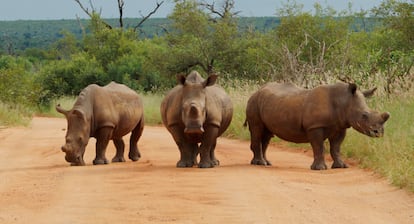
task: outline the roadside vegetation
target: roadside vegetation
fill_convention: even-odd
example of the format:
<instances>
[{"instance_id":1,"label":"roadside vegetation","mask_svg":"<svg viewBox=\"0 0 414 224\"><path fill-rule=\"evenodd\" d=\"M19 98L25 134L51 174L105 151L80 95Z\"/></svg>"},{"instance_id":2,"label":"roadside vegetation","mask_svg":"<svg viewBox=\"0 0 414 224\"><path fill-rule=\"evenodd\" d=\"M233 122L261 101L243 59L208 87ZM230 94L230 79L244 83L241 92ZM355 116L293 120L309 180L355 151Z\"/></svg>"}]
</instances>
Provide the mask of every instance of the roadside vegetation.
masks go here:
<instances>
[{"instance_id":1,"label":"roadside vegetation","mask_svg":"<svg viewBox=\"0 0 414 224\"><path fill-rule=\"evenodd\" d=\"M221 5L209 4L205 1L176 0L176 7L169 17L169 23L160 34L147 37L137 28L113 24L109 25L93 11L85 29L89 31L75 34L64 30L60 38L46 47L11 50L12 40L3 41L0 50L0 127L28 124L34 114L58 116L53 107L59 102L64 108L71 108L77 94L87 85L93 83L103 85L113 81L123 83L140 93L144 100L146 125L161 125L159 106L166 91L176 84L175 75L197 70L204 75L215 73L220 76L219 83L229 92L235 107L232 123L225 135L232 138L249 139L248 129L243 128L247 98L263 84L270 81L292 82L307 89L322 84L340 81L357 83L362 89L378 86L377 96L368 101L372 108L391 113L391 118L386 124L385 138L372 139L350 130L343 146L343 155L358 160L362 166L374 170L384 176L395 185L414 192L414 128L412 115L414 111L414 95L412 88L414 81L414 1L385 0L378 6L368 11L354 12L350 10L339 12L317 4L313 13L303 11L302 7L290 0L277 12L279 24L268 29L258 29L244 20L241 26L235 1L227 0Z\"/></svg>"}]
</instances>

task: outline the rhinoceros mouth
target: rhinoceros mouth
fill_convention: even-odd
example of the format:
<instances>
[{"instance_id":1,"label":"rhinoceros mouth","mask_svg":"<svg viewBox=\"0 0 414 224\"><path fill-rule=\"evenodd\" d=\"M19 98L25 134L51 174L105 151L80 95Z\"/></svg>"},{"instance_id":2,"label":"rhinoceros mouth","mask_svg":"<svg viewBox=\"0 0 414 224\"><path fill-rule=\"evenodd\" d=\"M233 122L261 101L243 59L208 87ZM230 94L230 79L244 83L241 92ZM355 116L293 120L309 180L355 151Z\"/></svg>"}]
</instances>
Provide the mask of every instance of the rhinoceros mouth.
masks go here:
<instances>
[{"instance_id":1,"label":"rhinoceros mouth","mask_svg":"<svg viewBox=\"0 0 414 224\"><path fill-rule=\"evenodd\" d=\"M204 128L201 126L193 126L191 127L187 127L184 129L184 133L187 134L203 134L204 132Z\"/></svg>"},{"instance_id":2,"label":"rhinoceros mouth","mask_svg":"<svg viewBox=\"0 0 414 224\"><path fill-rule=\"evenodd\" d=\"M69 164L70 162L71 166L81 166L85 165L83 158L79 155L71 156L67 154L65 157L65 159Z\"/></svg>"},{"instance_id":3,"label":"rhinoceros mouth","mask_svg":"<svg viewBox=\"0 0 414 224\"><path fill-rule=\"evenodd\" d=\"M366 134L367 135L371 137L375 137L376 138L381 137L383 136L383 132L373 129L375 130L368 130Z\"/></svg>"}]
</instances>

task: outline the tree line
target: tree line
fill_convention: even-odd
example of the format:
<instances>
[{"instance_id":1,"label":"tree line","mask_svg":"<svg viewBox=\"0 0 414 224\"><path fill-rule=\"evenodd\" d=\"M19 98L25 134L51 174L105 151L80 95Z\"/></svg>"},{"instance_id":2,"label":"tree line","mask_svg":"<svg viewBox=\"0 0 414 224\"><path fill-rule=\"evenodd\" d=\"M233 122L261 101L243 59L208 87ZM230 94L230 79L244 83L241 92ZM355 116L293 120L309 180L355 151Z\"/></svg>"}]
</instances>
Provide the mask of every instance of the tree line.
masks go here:
<instances>
[{"instance_id":1,"label":"tree line","mask_svg":"<svg viewBox=\"0 0 414 224\"><path fill-rule=\"evenodd\" d=\"M195 69L204 74L217 73L226 85L231 86L234 79L256 80L260 82L275 81L290 81L306 87L338 80L353 82L362 85L369 85L380 82L385 93L392 94L397 89L408 89L413 77L414 49L414 5L413 1L385 0L378 6L368 11L354 12L349 10L338 12L330 8L315 4L313 13L303 11L302 7L294 2L290 1L277 11L278 25L265 31L247 23L243 27L234 0L226 0L220 5L206 1L192 0L175 0L175 8L168 18L168 25L162 27L162 34L144 35L139 25L127 25L120 15L119 23L109 24L95 10L89 11L90 17L86 25L79 23L81 36L69 31L63 31L60 37L46 48L28 48L15 55L5 45L0 53L0 101L12 104L18 102L32 106L47 105L55 98L67 95L76 95L88 84L95 83L104 85L111 81L123 83L139 91L161 91L175 85L175 76Z\"/></svg>"}]
</instances>

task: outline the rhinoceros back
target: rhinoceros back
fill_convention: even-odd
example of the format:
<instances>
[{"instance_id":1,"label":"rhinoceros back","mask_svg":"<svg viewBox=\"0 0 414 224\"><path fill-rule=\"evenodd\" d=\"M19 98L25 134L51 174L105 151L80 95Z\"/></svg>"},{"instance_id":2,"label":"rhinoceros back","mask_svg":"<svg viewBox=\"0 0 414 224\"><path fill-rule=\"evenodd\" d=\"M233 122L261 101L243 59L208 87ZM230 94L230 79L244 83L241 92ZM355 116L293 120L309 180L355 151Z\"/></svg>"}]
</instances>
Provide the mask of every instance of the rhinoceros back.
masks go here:
<instances>
[{"instance_id":1,"label":"rhinoceros back","mask_svg":"<svg viewBox=\"0 0 414 224\"><path fill-rule=\"evenodd\" d=\"M124 135L131 131L142 119L143 115L143 107L142 102L138 94L124 85L112 82L103 87L95 85L91 85L87 87L90 95L87 104L91 104L90 110L90 115L93 121L93 127L91 131L107 126L114 128L113 135L115 137Z\"/></svg>"}]
</instances>

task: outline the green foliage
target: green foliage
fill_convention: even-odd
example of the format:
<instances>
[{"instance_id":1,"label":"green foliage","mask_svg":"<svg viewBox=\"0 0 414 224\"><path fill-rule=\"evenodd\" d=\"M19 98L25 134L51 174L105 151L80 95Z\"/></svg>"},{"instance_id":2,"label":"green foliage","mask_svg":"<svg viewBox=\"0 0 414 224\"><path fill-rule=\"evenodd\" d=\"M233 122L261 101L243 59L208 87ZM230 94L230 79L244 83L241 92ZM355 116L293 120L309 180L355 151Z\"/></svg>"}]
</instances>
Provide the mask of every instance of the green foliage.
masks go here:
<instances>
[{"instance_id":1,"label":"green foliage","mask_svg":"<svg viewBox=\"0 0 414 224\"><path fill-rule=\"evenodd\" d=\"M111 81L108 76L104 73L97 60L89 57L89 55L85 53L79 53L72 56L71 60L59 60L53 61L43 67L38 77L37 82L42 85L43 90L41 95L40 102L42 104L48 104L55 98L67 95L77 95L85 87L89 84L94 83L102 85L106 84Z\"/></svg>"},{"instance_id":2,"label":"green foliage","mask_svg":"<svg viewBox=\"0 0 414 224\"><path fill-rule=\"evenodd\" d=\"M171 62L172 66L171 69L176 72L187 72L192 69L201 68L205 73L219 72L225 68L232 70L229 66L234 57L240 53L240 49L235 48L235 41L239 38L237 26L237 20L228 11L219 16L210 14L204 10L202 6L199 2L194 0L190 1L176 1L176 6L169 18L173 21L172 24L173 31L167 36L167 40L172 48L171 54L174 55Z\"/></svg>"},{"instance_id":3,"label":"green foliage","mask_svg":"<svg viewBox=\"0 0 414 224\"><path fill-rule=\"evenodd\" d=\"M35 107L39 91L39 86L34 83L34 76L30 73L32 69L32 63L27 60L23 58L10 56L0 56L0 101L7 104L12 105L17 104L31 107Z\"/></svg>"},{"instance_id":4,"label":"green foliage","mask_svg":"<svg viewBox=\"0 0 414 224\"><path fill-rule=\"evenodd\" d=\"M384 18L384 24L383 31L389 30L389 29L393 30L394 36L395 34L397 37L399 43L400 41L399 50L412 50L412 46L414 45L414 16L413 18L414 10L414 2L410 3L405 1L397 0L385 0L379 6L372 9L372 12L377 16Z\"/></svg>"},{"instance_id":5,"label":"green foliage","mask_svg":"<svg viewBox=\"0 0 414 224\"><path fill-rule=\"evenodd\" d=\"M33 110L32 110L26 106L23 106L19 104L12 104L4 103L0 101L0 128L8 127L9 126L24 125L24 126L29 124L31 120L33 112Z\"/></svg>"},{"instance_id":6,"label":"green foliage","mask_svg":"<svg viewBox=\"0 0 414 224\"><path fill-rule=\"evenodd\" d=\"M155 126L162 125L161 115L160 111L160 107L162 100L164 97L164 95L157 93L152 93L146 94L148 93L144 94L140 94L140 98L141 96L143 100L144 110L144 116L145 124L147 125L151 125Z\"/></svg>"}]
</instances>

